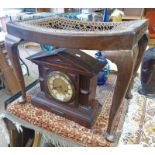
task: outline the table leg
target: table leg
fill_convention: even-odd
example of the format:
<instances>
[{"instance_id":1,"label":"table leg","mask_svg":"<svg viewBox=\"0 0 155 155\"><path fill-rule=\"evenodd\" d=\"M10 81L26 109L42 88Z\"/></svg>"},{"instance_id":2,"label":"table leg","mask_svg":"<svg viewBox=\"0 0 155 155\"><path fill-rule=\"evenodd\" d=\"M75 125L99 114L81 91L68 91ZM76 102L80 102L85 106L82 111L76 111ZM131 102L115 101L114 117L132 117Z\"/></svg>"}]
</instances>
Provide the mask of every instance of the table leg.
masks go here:
<instances>
[{"instance_id":1,"label":"table leg","mask_svg":"<svg viewBox=\"0 0 155 155\"><path fill-rule=\"evenodd\" d=\"M138 69L143 58L144 53L146 49L148 41L148 39L146 35L147 34L143 35L143 36L138 43L139 50L138 53L137 60L136 58L135 66L132 79L127 92L126 94L126 98L129 99L133 98L132 97L131 90L133 86L133 82L136 75Z\"/></svg>"},{"instance_id":2,"label":"table leg","mask_svg":"<svg viewBox=\"0 0 155 155\"><path fill-rule=\"evenodd\" d=\"M134 56L133 56L134 51L130 50L125 50L127 51L103 51L102 55L106 58L107 58L116 64L118 69L117 79L115 88L113 96L112 103L110 111L109 118L108 126L106 135L105 135L107 139L108 140L112 142L115 138L114 134L114 130L113 128L115 124L115 120L121 104L123 99L124 98L126 93L131 79L133 74L134 66Z\"/></svg>"},{"instance_id":3,"label":"table leg","mask_svg":"<svg viewBox=\"0 0 155 155\"><path fill-rule=\"evenodd\" d=\"M26 92L24 79L20 63L19 59L19 55L18 46L21 41L21 39L10 35L7 35L5 39L5 42L9 57L12 63L14 71L18 81L19 85L22 95L22 96L19 100L20 103L25 103L26 99Z\"/></svg>"}]
</instances>

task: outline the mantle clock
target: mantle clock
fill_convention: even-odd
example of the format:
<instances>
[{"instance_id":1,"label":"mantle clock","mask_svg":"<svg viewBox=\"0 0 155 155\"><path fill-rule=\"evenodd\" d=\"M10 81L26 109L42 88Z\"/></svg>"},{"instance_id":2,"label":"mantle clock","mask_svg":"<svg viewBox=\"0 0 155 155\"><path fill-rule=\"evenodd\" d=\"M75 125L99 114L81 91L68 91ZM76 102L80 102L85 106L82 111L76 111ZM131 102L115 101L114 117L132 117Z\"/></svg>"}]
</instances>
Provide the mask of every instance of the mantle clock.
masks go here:
<instances>
[{"instance_id":1,"label":"mantle clock","mask_svg":"<svg viewBox=\"0 0 155 155\"><path fill-rule=\"evenodd\" d=\"M96 93L97 81L97 77L100 70L107 64L101 62L79 50L69 49L65 49L59 48L61 49L55 49L51 52L47 52L43 51L32 56L27 59L31 60L34 63L38 65L39 75L40 88L41 90L36 96L32 97L31 102L34 105L42 108L74 121L86 127L91 128L101 109L101 104L95 99Z\"/></svg>"}]
</instances>

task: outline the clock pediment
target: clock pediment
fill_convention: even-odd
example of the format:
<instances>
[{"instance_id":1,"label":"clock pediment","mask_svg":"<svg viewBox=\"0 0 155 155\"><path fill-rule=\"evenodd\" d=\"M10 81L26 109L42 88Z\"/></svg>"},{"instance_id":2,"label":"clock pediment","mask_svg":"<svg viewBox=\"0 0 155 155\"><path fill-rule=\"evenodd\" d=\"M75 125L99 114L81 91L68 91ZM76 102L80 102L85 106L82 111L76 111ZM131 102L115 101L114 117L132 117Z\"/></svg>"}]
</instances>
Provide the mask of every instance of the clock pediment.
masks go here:
<instances>
[{"instance_id":1,"label":"clock pediment","mask_svg":"<svg viewBox=\"0 0 155 155\"><path fill-rule=\"evenodd\" d=\"M82 75L86 75L91 76L98 74L98 72L107 64L100 62L94 58L83 52L79 50L75 49L64 49L60 48L60 49L53 50L53 52L42 51L34 55L27 58L29 60L30 60L38 65L45 65L51 67L57 68L58 69L62 69L66 71L69 71L78 73Z\"/></svg>"}]
</instances>

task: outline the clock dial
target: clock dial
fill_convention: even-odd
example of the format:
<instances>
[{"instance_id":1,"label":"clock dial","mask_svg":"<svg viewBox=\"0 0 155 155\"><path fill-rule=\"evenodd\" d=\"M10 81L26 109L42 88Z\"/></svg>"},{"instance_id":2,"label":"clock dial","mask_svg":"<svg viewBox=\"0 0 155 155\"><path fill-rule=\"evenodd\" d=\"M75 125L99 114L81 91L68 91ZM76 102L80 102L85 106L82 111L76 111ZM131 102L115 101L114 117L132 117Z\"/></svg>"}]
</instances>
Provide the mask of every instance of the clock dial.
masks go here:
<instances>
[{"instance_id":1,"label":"clock dial","mask_svg":"<svg viewBox=\"0 0 155 155\"><path fill-rule=\"evenodd\" d=\"M58 100L63 102L67 102L71 100L73 97L75 90L72 82L70 78L65 74L61 72L57 71L54 71L50 73L48 77L47 83L50 95L54 98Z\"/></svg>"}]
</instances>

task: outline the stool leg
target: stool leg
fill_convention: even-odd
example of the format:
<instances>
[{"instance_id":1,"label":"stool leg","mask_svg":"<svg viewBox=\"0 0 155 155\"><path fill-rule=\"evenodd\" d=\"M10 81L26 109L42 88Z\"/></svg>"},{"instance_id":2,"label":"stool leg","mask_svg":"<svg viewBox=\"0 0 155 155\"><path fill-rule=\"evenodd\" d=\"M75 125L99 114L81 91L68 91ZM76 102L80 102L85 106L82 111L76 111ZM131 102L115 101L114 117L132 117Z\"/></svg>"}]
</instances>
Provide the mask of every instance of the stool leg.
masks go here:
<instances>
[{"instance_id":1,"label":"stool leg","mask_svg":"<svg viewBox=\"0 0 155 155\"><path fill-rule=\"evenodd\" d=\"M25 103L26 99L26 91L24 79L20 63L19 59L19 55L18 46L21 41L21 39L10 35L7 35L5 39L5 42L9 57L12 63L14 71L16 75L19 85L22 95L22 96L19 100L20 103Z\"/></svg>"},{"instance_id":2,"label":"stool leg","mask_svg":"<svg viewBox=\"0 0 155 155\"><path fill-rule=\"evenodd\" d=\"M139 40L138 44L139 50L138 49L138 54L135 64L133 75L132 79L127 92L126 94L126 98L129 99L133 98L132 97L131 90L133 86L133 83L134 79L136 76L137 71L143 58L144 53L146 49L148 41L148 39L146 35L147 34L143 35L143 37Z\"/></svg>"},{"instance_id":3,"label":"stool leg","mask_svg":"<svg viewBox=\"0 0 155 155\"><path fill-rule=\"evenodd\" d=\"M134 64L133 51L127 50L129 51L108 51L103 52L103 56L109 59L115 63L117 65L118 71L116 84L113 96L112 103L110 111L109 118L108 126L106 136L107 140L112 142L115 140L114 129L115 121L117 114L119 110L119 108L123 99L124 98L126 93L131 79L133 74Z\"/></svg>"}]
</instances>

